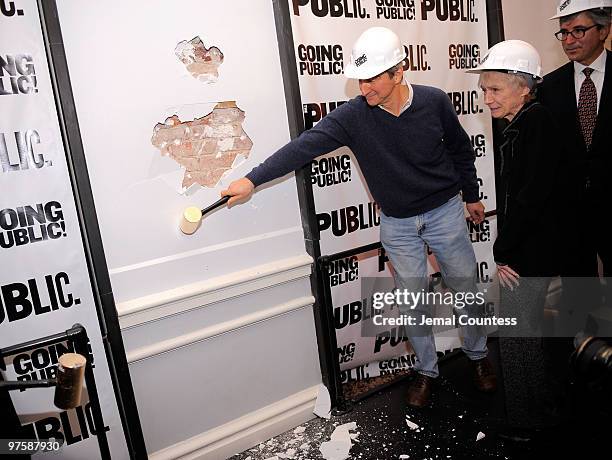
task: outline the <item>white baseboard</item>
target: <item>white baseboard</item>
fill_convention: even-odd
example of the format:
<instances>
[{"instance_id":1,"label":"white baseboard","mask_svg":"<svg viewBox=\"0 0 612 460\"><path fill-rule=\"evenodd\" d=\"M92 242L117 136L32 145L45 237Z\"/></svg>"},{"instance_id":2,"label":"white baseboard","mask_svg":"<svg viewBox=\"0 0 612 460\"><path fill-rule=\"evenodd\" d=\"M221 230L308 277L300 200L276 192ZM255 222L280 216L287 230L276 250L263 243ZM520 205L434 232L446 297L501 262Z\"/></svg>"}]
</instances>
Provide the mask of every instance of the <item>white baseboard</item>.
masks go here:
<instances>
[{"instance_id":1,"label":"white baseboard","mask_svg":"<svg viewBox=\"0 0 612 460\"><path fill-rule=\"evenodd\" d=\"M172 459L189 460L224 460L233 455L241 452L270 438L293 428L315 417L313 411L319 387L316 385L270 405L201 434L148 455L150 460L168 460Z\"/></svg>"}]
</instances>

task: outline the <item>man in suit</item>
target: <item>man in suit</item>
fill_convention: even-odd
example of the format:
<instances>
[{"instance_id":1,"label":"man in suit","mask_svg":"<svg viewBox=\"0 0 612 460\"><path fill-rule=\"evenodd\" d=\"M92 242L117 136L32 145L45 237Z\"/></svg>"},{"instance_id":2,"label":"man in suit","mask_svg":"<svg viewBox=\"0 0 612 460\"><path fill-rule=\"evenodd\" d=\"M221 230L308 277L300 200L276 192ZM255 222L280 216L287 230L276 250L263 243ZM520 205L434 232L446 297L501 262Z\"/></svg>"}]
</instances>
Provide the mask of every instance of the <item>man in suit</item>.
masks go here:
<instances>
[{"instance_id":1,"label":"man in suit","mask_svg":"<svg viewBox=\"0 0 612 460\"><path fill-rule=\"evenodd\" d=\"M611 228L604 225L612 200L612 53L604 48L604 44L610 32L610 17L612 9L612 0L562 0L553 19L559 19L560 30L554 35L560 41L566 55L571 61L545 76L540 91L540 101L550 108L561 128L560 135L566 148L566 170L563 180L563 188L567 195L567 223L561 230L564 234L563 257L563 306L571 314L563 324L570 327L566 333L572 335L584 327L588 312L601 306L602 295L598 279L598 266L597 255L602 260L604 276L612 276Z\"/></svg>"}]
</instances>

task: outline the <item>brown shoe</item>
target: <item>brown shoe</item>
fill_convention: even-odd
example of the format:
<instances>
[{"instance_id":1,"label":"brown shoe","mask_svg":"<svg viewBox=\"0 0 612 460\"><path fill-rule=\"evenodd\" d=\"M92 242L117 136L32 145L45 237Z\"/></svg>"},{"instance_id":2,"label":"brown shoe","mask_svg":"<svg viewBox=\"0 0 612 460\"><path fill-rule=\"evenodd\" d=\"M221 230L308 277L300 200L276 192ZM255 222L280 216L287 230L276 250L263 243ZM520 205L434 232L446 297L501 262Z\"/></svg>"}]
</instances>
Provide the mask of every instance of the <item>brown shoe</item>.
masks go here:
<instances>
[{"instance_id":1,"label":"brown shoe","mask_svg":"<svg viewBox=\"0 0 612 460\"><path fill-rule=\"evenodd\" d=\"M434 378L423 374L418 373L414 380L411 382L406 395L406 403L412 407L421 408L426 406L430 403L432 389Z\"/></svg>"},{"instance_id":2,"label":"brown shoe","mask_svg":"<svg viewBox=\"0 0 612 460\"><path fill-rule=\"evenodd\" d=\"M473 378L474 384L479 391L486 392L494 392L497 388L497 378L495 372L491 363L487 357L483 358L483 359L472 361L474 369L474 376Z\"/></svg>"}]
</instances>

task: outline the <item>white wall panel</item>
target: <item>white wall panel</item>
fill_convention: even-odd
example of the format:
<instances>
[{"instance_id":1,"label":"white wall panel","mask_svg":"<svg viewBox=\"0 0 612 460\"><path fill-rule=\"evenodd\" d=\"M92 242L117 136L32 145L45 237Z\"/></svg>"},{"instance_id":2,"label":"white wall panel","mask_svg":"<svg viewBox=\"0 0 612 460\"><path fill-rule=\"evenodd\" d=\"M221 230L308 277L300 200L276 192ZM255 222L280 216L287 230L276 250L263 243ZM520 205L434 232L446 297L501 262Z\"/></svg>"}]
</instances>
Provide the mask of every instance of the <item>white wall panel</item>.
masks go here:
<instances>
[{"instance_id":1,"label":"white wall panel","mask_svg":"<svg viewBox=\"0 0 612 460\"><path fill-rule=\"evenodd\" d=\"M217 200L222 189L235 179L241 177L289 139L289 133L276 35L271 2L265 0L224 2L184 0L180 1L84 2L70 0L57 2L76 104L104 246L116 297L122 301L249 267L255 264L305 252L294 179L256 193L249 203L229 209L223 208L205 217L202 227L192 236L184 236L177 228L183 209L190 205L203 207ZM215 187L202 189L190 196L179 195L162 176L181 169L171 158L163 157L151 141L154 126L173 114L193 111L194 116L204 116L211 103L233 100L245 113L243 128L254 143L249 158ZM225 55L216 84L206 84L190 76L174 53L176 44L199 35L207 46L217 46ZM256 37L256 47L249 46L244 37Z\"/></svg>"},{"instance_id":2,"label":"white wall panel","mask_svg":"<svg viewBox=\"0 0 612 460\"><path fill-rule=\"evenodd\" d=\"M201 439L224 432L224 425L286 400L300 400L296 413L240 440L261 441L256 436L270 436L291 427L285 424L305 419L307 402L297 396L321 382L308 275L312 261L305 251L294 177L283 178L257 192L248 203L229 209L224 207L205 217L201 228L192 236L182 235L177 227L184 208L190 205L203 207L217 200L221 190L255 166L290 139L272 5L269 0L220 2L211 0L100 2L60 1L58 7L75 100L102 237L126 347L140 417L149 453L164 451L169 457L191 445L202 445ZM246 113L242 126L253 143L249 157L216 185L183 196L168 182L167 175L181 168L150 143L154 126L176 112L205 116L205 109L223 101L233 101ZM190 76L173 52L177 43L200 35L206 46L216 45L224 54L217 83L206 84ZM235 443L233 436L220 443Z\"/></svg>"},{"instance_id":3,"label":"white wall panel","mask_svg":"<svg viewBox=\"0 0 612 460\"><path fill-rule=\"evenodd\" d=\"M317 346L311 340L314 330L311 308L306 307L281 317L243 328L233 333L224 334L165 354L131 364L130 368L148 451L153 452L191 437L317 384L320 380Z\"/></svg>"}]
</instances>

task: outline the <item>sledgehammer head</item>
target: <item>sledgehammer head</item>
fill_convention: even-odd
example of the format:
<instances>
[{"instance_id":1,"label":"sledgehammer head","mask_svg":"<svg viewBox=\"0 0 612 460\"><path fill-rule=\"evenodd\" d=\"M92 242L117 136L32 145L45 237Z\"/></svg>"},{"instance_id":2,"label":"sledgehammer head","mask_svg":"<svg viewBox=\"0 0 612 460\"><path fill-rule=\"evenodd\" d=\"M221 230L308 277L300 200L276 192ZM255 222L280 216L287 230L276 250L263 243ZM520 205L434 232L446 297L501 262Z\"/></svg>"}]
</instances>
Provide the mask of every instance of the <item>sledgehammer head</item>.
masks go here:
<instances>
[{"instance_id":1,"label":"sledgehammer head","mask_svg":"<svg viewBox=\"0 0 612 460\"><path fill-rule=\"evenodd\" d=\"M190 235L194 233L199 227L203 216L226 203L231 197L229 196L224 196L213 204L202 210L196 207L189 207L184 210L180 226L181 231L185 234Z\"/></svg>"},{"instance_id":2,"label":"sledgehammer head","mask_svg":"<svg viewBox=\"0 0 612 460\"><path fill-rule=\"evenodd\" d=\"M66 353L59 357L58 362L56 391L55 389L54 402L55 406L61 409L71 409L77 407L81 402L81 397L86 363L86 359L83 355L74 353Z\"/></svg>"},{"instance_id":3,"label":"sledgehammer head","mask_svg":"<svg viewBox=\"0 0 612 460\"><path fill-rule=\"evenodd\" d=\"M202 210L197 207L193 206L185 209L183 213L180 225L180 230L185 234L190 235L194 233L199 227L201 223L202 217Z\"/></svg>"}]
</instances>

